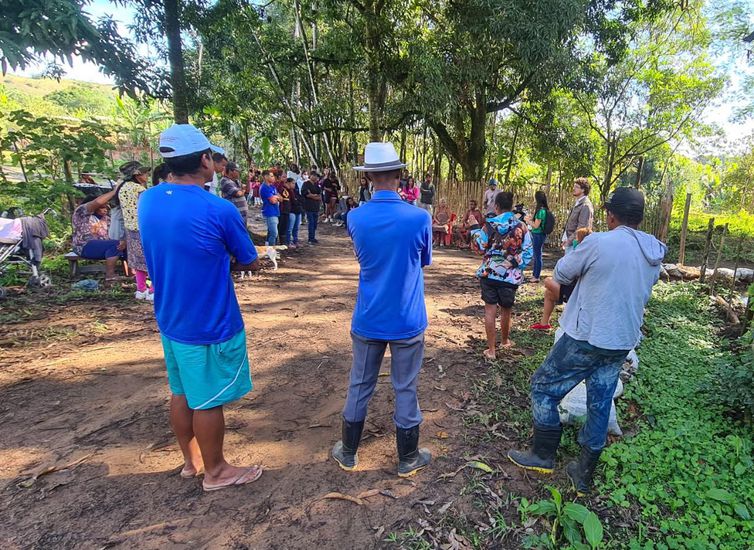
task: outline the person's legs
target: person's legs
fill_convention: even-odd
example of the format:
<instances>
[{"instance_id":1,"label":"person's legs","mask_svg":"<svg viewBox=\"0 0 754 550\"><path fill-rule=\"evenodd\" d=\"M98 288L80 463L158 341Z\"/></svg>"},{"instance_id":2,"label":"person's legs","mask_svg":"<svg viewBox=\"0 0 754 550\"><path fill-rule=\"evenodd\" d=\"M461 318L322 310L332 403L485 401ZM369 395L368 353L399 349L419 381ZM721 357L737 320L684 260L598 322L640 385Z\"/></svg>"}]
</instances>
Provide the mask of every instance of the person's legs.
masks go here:
<instances>
[{"instance_id":1,"label":"person's legs","mask_svg":"<svg viewBox=\"0 0 754 550\"><path fill-rule=\"evenodd\" d=\"M353 358L350 376L350 382L347 396L342 415L347 422L362 422L366 417L369 402L375 390L381 365L388 342L368 339L352 333Z\"/></svg>"},{"instance_id":2,"label":"person's legs","mask_svg":"<svg viewBox=\"0 0 754 550\"><path fill-rule=\"evenodd\" d=\"M267 235L266 243L268 246L272 246L276 245L278 236L277 232L278 228L278 216L271 216L266 218L268 234Z\"/></svg>"},{"instance_id":3,"label":"person's legs","mask_svg":"<svg viewBox=\"0 0 754 550\"><path fill-rule=\"evenodd\" d=\"M501 347L506 348L512 347L515 344L509 339L512 321L512 307L500 307L501 333Z\"/></svg>"},{"instance_id":4,"label":"person's legs","mask_svg":"<svg viewBox=\"0 0 754 550\"><path fill-rule=\"evenodd\" d=\"M424 333L412 338L390 342L391 354L391 379L396 397L394 419L396 426L396 443L399 461L398 472L399 477L409 477L428 465L431 459L431 455L428 449L419 448L419 435L422 418L417 396L417 386L424 355Z\"/></svg>"},{"instance_id":5,"label":"person's legs","mask_svg":"<svg viewBox=\"0 0 754 550\"><path fill-rule=\"evenodd\" d=\"M587 417L586 422L579 432L578 443L594 451L601 451L605 444L610 412L612 406L614 393L627 352L620 351L613 354L604 354L596 361L597 367L586 380L587 394Z\"/></svg>"},{"instance_id":6,"label":"person's legs","mask_svg":"<svg viewBox=\"0 0 754 550\"><path fill-rule=\"evenodd\" d=\"M548 278L544 284L545 288L544 303L542 317L540 322L540 326L545 327L549 327L552 313L557 303L560 291L560 285L552 278Z\"/></svg>"},{"instance_id":7,"label":"person's legs","mask_svg":"<svg viewBox=\"0 0 754 550\"><path fill-rule=\"evenodd\" d=\"M578 342L565 333L555 344L542 364L532 376L531 397L534 434L532 446L526 451L512 450L508 452L508 458L519 467L545 473L551 473L554 467L556 453L560 442L561 430L558 406L563 397L580 382L589 376L594 369L594 355L589 351L595 349L586 342Z\"/></svg>"},{"instance_id":8,"label":"person's legs","mask_svg":"<svg viewBox=\"0 0 754 550\"><path fill-rule=\"evenodd\" d=\"M308 238L309 243L316 242L316 232L318 220L318 212L307 212Z\"/></svg>"},{"instance_id":9,"label":"person's legs","mask_svg":"<svg viewBox=\"0 0 754 550\"><path fill-rule=\"evenodd\" d=\"M532 270L532 275L538 282L539 277L542 273L542 247L544 247L546 235L543 233L532 233L532 243L534 250L534 266Z\"/></svg>"},{"instance_id":10,"label":"person's legs","mask_svg":"<svg viewBox=\"0 0 754 550\"><path fill-rule=\"evenodd\" d=\"M287 245L290 244L290 240L288 236L288 228L289 214L281 214L279 219L278 230L278 234L280 238L281 244Z\"/></svg>"},{"instance_id":11,"label":"person's legs","mask_svg":"<svg viewBox=\"0 0 754 550\"><path fill-rule=\"evenodd\" d=\"M496 355L496 328L497 310L498 308L497 303L489 304L491 303L485 303L485 319L484 317L485 330L487 341L487 349L485 352L485 356L491 359L494 359Z\"/></svg>"},{"instance_id":12,"label":"person's legs","mask_svg":"<svg viewBox=\"0 0 754 550\"><path fill-rule=\"evenodd\" d=\"M134 274L137 290L139 292L145 292L147 289L146 280L147 282L147 272L139 270L134 270Z\"/></svg>"},{"instance_id":13,"label":"person's legs","mask_svg":"<svg viewBox=\"0 0 754 550\"><path fill-rule=\"evenodd\" d=\"M410 339L390 341L391 357L391 380L395 393L395 406L394 421L397 427L404 429L411 428L423 422L417 396L417 386L424 355L424 333Z\"/></svg>"},{"instance_id":14,"label":"person's legs","mask_svg":"<svg viewBox=\"0 0 754 550\"><path fill-rule=\"evenodd\" d=\"M196 439L194 435L193 424L193 412L188 406L185 395L178 395L172 394L170 402L170 423L176 437L184 458L185 465L181 473L186 477L198 474L203 469L203 462L201 453Z\"/></svg>"}]
</instances>

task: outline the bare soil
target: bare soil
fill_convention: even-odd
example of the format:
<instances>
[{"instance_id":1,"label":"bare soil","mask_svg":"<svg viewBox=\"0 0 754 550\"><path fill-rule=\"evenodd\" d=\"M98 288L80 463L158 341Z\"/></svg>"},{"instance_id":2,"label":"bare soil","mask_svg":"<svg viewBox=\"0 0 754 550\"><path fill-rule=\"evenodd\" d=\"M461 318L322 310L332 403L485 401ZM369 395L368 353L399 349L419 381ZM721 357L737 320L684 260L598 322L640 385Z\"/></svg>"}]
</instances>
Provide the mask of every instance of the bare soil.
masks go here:
<instances>
[{"instance_id":1,"label":"bare soil","mask_svg":"<svg viewBox=\"0 0 754 550\"><path fill-rule=\"evenodd\" d=\"M255 390L227 408L226 457L238 464L262 464L267 471L253 485L204 494L199 481L180 479L181 456L167 422L168 391L159 337L150 304L134 302L129 292L72 295L65 280L54 289L17 293L0 304L0 538L3 548L346 548L387 547L386 536L422 527L439 530L447 511L471 525L488 521L464 488L475 473L459 469L471 458L481 459L497 471L489 486L500 494L537 495L542 486L507 463L503 452L522 438L512 427L499 426L497 443L478 446L479 437L464 426L473 384L488 371L481 356L483 327L478 285L473 275L479 260L468 251L436 250L434 264L426 270L426 301L430 320L419 397L425 415L421 442L432 450L433 463L416 477L404 481L395 476L396 458L392 418L393 397L388 376L381 377L369 414L357 472L343 473L328 455L340 432L340 412L344 401L350 365L350 318L357 288L358 268L344 230L324 227L320 246L285 252L279 269L237 282L236 288L246 324ZM354 497L376 488L359 503L322 497L334 491ZM500 547L518 547L519 534L514 533ZM525 409L526 395L512 396ZM528 284L520 293L541 292ZM504 512L515 520L515 506ZM382 371L390 369L388 355Z\"/></svg>"}]
</instances>

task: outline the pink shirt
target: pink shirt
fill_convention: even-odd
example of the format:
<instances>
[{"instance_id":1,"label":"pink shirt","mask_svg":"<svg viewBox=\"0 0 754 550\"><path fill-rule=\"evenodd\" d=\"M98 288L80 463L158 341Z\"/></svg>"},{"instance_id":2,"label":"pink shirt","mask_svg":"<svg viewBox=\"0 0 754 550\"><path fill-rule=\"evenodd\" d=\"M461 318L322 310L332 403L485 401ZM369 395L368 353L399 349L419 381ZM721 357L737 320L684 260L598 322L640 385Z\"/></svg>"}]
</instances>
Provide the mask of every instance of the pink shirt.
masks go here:
<instances>
[{"instance_id":1,"label":"pink shirt","mask_svg":"<svg viewBox=\"0 0 754 550\"><path fill-rule=\"evenodd\" d=\"M418 200L420 193L418 186L411 188L406 188L403 192L405 196L407 201L412 202Z\"/></svg>"}]
</instances>

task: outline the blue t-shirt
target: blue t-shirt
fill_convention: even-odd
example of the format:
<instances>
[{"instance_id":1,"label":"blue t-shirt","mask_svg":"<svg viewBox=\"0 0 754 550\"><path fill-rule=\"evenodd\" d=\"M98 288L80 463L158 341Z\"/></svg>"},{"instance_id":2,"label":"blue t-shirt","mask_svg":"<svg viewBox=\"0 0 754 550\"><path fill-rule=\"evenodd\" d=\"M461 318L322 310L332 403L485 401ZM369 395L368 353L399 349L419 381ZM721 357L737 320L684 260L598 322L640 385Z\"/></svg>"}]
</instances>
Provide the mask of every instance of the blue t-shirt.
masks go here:
<instances>
[{"instance_id":1,"label":"blue t-shirt","mask_svg":"<svg viewBox=\"0 0 754 550\"><path fill-rule=\"evenodd\" d=\"M263 202L262 213L264 217L280 217L280 208L279 203L273 204L268 200L273 196L278 194L277 189L273 186L263 183L260 188L260 196Z\"/></svg>"},{"instance_id":2,"label":"blue t-shirt","mask_svg":"<svg viewBox=\"0 0 754 550\"><path fill-rule=\"evenodd\" d=\"M186 344L205 345L227 341L245 327L243 322L230 273L230 258L231 254L241 264L249 264L257 258L257 253L236 207L230 202L205 191L200 186L165 183L142 192L138 207L139 228L148 270L155 287L155 315L161 333L169 339Z\"/></svg>"},{"instance_id":3,"label":"blue t-shirt","mask_svg":"<svg viewBox=\"0 0 754 550\"><path fill-rule=\"evenodd\" d=\"M397 340L411 338L423 332L428 327L424 293L423 267L431 264L432 252L432 223L430 215L424 210L404 202L396 192L383 190L374 193L370 201L348 213L348 228L360 266L358 294L352 321L351 331L363 337L384 340Z\"/></svg>"}]
</instances>

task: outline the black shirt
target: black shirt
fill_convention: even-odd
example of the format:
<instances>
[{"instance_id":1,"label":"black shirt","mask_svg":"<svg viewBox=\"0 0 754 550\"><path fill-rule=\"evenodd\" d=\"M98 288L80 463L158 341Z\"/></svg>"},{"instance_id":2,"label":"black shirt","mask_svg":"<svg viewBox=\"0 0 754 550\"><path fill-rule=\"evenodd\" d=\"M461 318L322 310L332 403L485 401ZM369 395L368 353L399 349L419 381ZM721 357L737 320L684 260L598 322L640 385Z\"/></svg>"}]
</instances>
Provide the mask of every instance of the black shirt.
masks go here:
<instances>
[{"instance_id":1,"label":"black shirt","mask_svg":"<svg viewBox=\"0 0 754 550\"><path fill-rule=\"evenodd\" d=\"M312 194L321 195L321 191L319 187L315 184L310 181L306 181L302 187L301 194L304 199L304 210L308 212L319 212L321 205L321 201L307 198L307 195Z\"/></svg>"}]
</instances>

